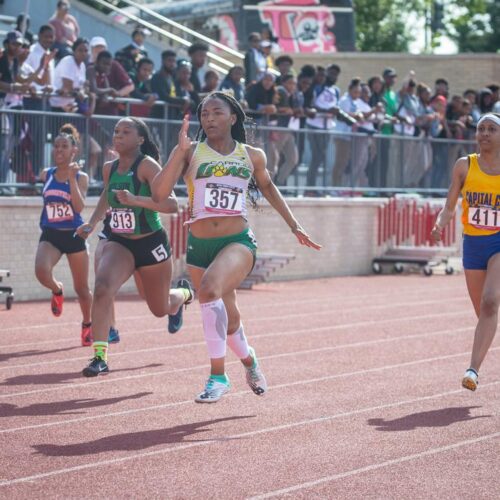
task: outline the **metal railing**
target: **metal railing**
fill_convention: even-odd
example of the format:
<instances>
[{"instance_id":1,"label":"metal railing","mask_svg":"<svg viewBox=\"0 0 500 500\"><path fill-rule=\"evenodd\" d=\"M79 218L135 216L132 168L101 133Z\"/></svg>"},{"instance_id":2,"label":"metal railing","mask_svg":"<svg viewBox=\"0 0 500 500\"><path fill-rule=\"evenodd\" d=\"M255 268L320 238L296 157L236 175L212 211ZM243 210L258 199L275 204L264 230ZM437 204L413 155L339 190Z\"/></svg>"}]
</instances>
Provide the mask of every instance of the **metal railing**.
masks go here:
<instances>
[{"instance_id":1,"label":"metal railing","mask_svg":"<svg viewBox=\"0 0 500 500\"><path fill-rule=\"evenodd\" d=\"M248 127L249 142L265 150L268 160L268 168L276 183L285 192L302 195L377 194L404 191L444 194L449 183L452 166L457 158L475 151L475 142L407 136L339 132L305 127L295 130L270 124L256 123ZM81 148L80 161L85 171L89 174L96 189L100 188L102 163L113 158L112 139L114 126L122 116L95 115L88 117L80 114L51 112L44 98L45 107L40 110L0 110L1 125L0 146L2 153L0 163L0 191L4 194L31 191L41 171L52 164L52 141L63 123L70 122L77 127L81 135ZM162 101L156 101L157 118L142 117L149 126L165 160L176 143L181 123L181 119L172 119L172 108ZM151 110L139 99L115 99L124 105L126 115L134 115L140 108L147 116ZM195 136L198 126L198 122L192 122L191 137Z\"/></svg>"}]
</instances>

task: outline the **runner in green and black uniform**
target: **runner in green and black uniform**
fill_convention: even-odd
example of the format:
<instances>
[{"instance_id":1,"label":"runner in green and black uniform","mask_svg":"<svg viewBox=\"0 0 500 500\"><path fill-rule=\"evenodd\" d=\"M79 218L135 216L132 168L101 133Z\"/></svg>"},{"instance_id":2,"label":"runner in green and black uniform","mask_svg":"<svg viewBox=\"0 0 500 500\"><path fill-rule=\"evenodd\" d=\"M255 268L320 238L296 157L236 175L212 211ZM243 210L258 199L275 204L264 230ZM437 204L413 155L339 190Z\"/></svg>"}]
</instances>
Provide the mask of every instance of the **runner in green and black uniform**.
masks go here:
<instances>
[{"instance_id":1,"label":"runner in green and black uniform","mask_svg":"<svg viewBox=\"0 0 500 500\"><path fill-rule=\"evenodd\" d=\"M86 238L94 229L98 221L102 220L110 208L110 226L112 233L102 253L96 275L92 315L94 339L94 356L90 363L83 371L84 376L91 377L109 371L107 363L108 335L114 298L120 287L137 270L142 280L146 302L154 315L160 317L169 315L169 327L181 328L182 305L192 301L192 292L186 280L181 281L179 288L170 290L172 271L171 248L165 231L162 226L159 214L163 204L153 202L149 208L134 205L133 200L136 196L151 197L150 186L154 177L160 172L158 149L146 124L137 118L128 117L119 121L114 130L113 145L120 158L105 164L103 170L104 190L89 222L80 226L76 232Z\"/></svg>"}]
</instances>

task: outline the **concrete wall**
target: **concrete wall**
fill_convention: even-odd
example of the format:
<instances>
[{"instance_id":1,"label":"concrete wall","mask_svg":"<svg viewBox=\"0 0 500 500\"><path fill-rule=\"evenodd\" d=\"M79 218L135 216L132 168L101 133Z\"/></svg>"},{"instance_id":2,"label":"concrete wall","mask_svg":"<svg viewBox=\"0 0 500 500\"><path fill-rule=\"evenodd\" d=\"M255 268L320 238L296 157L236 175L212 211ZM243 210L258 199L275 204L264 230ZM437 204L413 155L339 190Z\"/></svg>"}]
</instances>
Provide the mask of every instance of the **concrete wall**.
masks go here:
<instances>
[{"instance_id":1,"label":"concrete wall","mask_svg":"<svg viewBox=\"0 0 500 500\"><path fill-rule=\"evenodd\" d=\"M295 237L277 213L263 202L257 211L250 210L250 222L258 240L260 252L269 253L294 254L296 258L289 265L277 272L273 279L294 279L363 274L371 272L371 260L376 254L376 224L377 208L384 200L372 199L300 199L289 202L296 217L313 238L324 246L320 252L299 245ZM34 274L34 262L40 231L38 225L41 207L41 198L19 197L15 198L0 198L0 268L10 269L12 276L5 281L13 286L17 300L46 299L50 294L36 280ZM66 284L66 296L72 296L70 271L64 256L56 268L55 276ZM83 219L88 219L98 198L89 198ZM97 240L95 234L90 238L90 252L92 258ZM122 291L129 292L134 290L133 282L125 285ZM177 262L176 267L177 272L183 271L183 263Z\"/></svg>"}]
</instances>

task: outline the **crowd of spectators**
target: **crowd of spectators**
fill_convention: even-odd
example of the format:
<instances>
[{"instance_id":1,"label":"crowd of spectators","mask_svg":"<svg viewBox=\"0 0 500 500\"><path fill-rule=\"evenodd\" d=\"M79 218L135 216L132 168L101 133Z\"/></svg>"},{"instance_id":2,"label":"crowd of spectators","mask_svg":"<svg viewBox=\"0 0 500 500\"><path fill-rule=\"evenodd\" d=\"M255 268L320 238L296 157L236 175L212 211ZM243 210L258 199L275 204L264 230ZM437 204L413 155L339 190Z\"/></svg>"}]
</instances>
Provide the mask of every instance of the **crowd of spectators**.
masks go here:
<instances>
[{"instance_id":1,"label":"crowd of spectators","mask_svg":"<svg viewBox=\"0 0 500 500\"><path fill-rule=\"evenodd\" d=\"M296 69L291 55L275 55L274 40L253 32L249 37L243 66L234 66L222 78L207 65L208 46L202 43L192 43L185 58L170 49L161 52L161 61L153 61L144 45L148 31L139 26L132 32L131 43L112 54L103 36L82 38L77 20L70 14L69 0L59 0L55 13L47 23L41 26L36 36L30 32L28 16L18 16L16 29L6 34L0 59L0 100L2 109L24 109L37 111L47 109L61 113L78 113L88 117L94 115L119 116L127 112L136 116L177 120L187 113L194 115L202 96L217 89L232 93L256 123L262 126L269 171L279 185L284 185L300 163L307 165L306 184L312 188L322 182L329 186L392 186L402 183L413 186L444 188L448 181L449 165L467 149L459 143L473 138L476 123L483 112L500 111L499 86L492 84L480 90L470 89L459 95L450 94L448 82L443 78L436 79L432 88L411 72L400 79L395 69L387 68L365 81L354 76L344 90L336 84L342 69L336 64L323 67L308 64ZM9 169L17 173L17 181L31 181L39 170L45 141L35 126L28 131L20 113L7 118L5 112L2 116L0 182L5 182ZM94 124L89 133L91 175L98 177L98 160L110 143L110 133L102 135L105 125ZM400 141L399 136L440 139L445 141ZM140 100L126 108L120 98L127 97ZM175 133L163 147L166 153L175 144ZM405 174L402 180L399 166L402 157L405 161ZM321 168L324 180L318 179Z\"/></svg>"}]
</instances>

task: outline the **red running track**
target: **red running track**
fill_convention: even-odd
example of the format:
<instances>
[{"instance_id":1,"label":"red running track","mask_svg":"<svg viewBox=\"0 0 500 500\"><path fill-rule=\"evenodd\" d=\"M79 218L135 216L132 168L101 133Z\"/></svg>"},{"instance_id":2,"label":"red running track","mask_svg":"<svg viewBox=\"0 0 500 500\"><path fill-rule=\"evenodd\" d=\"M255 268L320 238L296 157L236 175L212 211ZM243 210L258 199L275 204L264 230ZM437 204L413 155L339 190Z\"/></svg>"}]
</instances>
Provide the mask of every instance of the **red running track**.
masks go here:
<instances>
[{"instance_id":1,"label":"red running track","mask_svg":"<svg viewBox=\"0 0 500 500\"><path fill-rule=\"evenodd\" d=\"M483 367L480 387L474 394L459 387L461 376L468 363L475 319L462 276L374 276L259 285L252 291L239 293L247 334L258 354L271 387L266 395L258 398L247 388L241 363L229 354L228 373L234 387L217 405L202 405L192 402L207 376L207 360L197 305L188 308L183 331L173 336L166 332L165 321L153 317L141 300L123 299L117 305L122 342L110 349L110 375L88 380L79 376L90 355L90 349L79 347L78 305L68 301L61 319L51 317L48 303L15 304L11 311L0 311L0 439L2 444L0 494L2 498L258 498L497 498L500 490L500 342L496 339Z\"/></svg>"}]
</instances>

